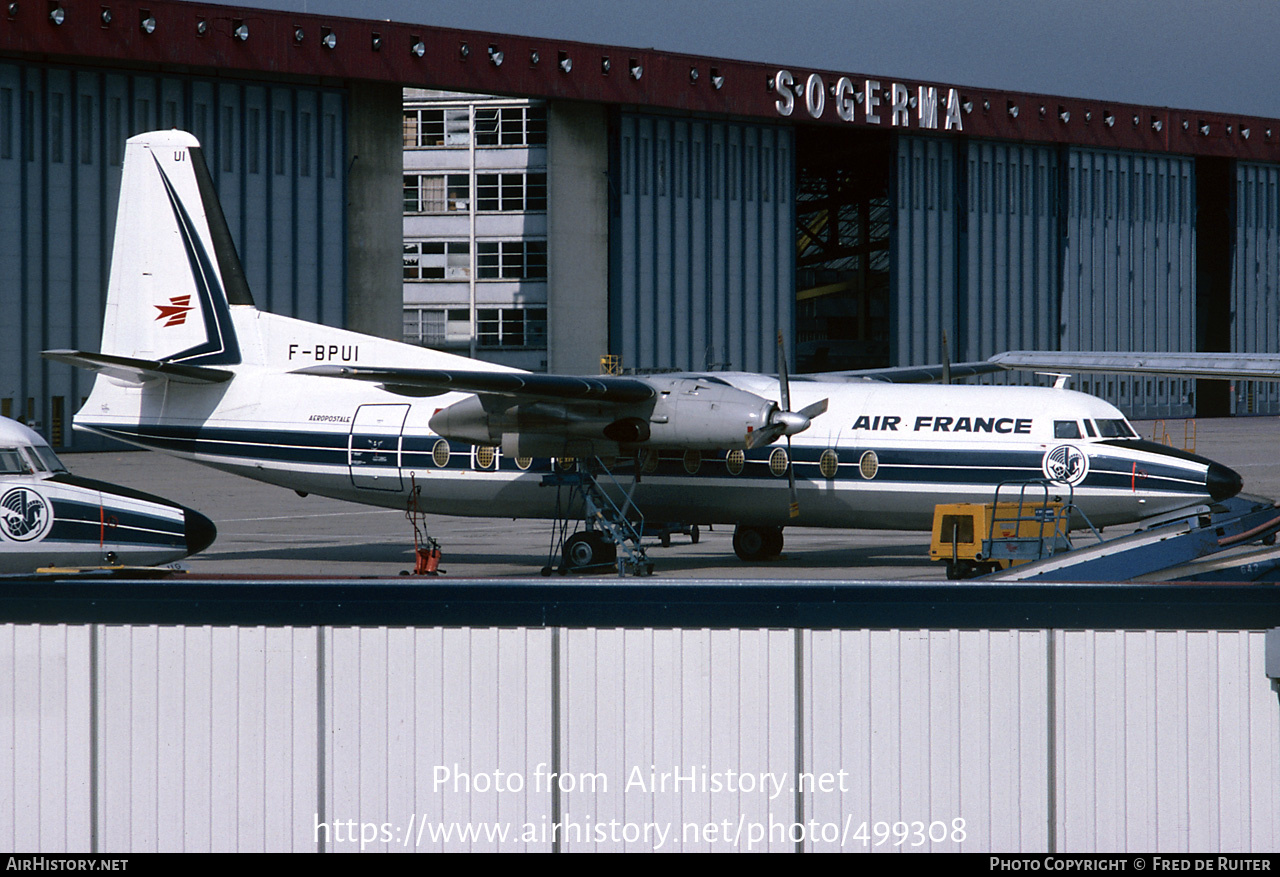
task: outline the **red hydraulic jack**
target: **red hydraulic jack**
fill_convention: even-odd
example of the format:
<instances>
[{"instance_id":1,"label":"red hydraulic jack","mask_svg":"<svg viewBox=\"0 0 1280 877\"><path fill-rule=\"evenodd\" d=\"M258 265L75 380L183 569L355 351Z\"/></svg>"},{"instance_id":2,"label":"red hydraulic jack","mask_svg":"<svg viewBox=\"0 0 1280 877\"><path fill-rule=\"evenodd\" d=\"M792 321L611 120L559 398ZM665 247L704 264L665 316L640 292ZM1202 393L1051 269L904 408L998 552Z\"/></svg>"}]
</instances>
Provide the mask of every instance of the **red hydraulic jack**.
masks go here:
<instances>
[{"instance_id":1,"label":"red hydraulic jack","mask_svg":"<svg viewBox=\"0 0 1280 877\"><path fill-rule=\"evenodd\" d=\"M427 534L425 523L425 516L418 504L420 488L411 474L411 490L407 501L406 516L413 527L414 535L415 566L413 574L434 576L444 574L444 570L438 569L442 554L438 541Z\"/></svg>"},{"instance_id":2,"label":"red hydraulic jack","mask_svg":"<svg viewBox=\"0 0 1280 877\"><path fill-rule=\"evenodd\" d=\"M420 546L415 538L415 551L416 561L414 575L440 575L443 571L438 568L442 554L437 541L433 538L427 537L427 547Z\"/></svg>"}]
</instances>

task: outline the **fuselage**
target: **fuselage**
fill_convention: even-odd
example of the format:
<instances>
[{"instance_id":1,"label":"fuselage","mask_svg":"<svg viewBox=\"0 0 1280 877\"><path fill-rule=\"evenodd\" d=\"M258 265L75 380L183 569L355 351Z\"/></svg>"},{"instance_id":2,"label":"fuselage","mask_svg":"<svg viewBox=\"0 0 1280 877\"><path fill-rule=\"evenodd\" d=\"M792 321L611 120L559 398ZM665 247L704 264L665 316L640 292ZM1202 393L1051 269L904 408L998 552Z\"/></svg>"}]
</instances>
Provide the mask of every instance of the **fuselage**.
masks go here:
<instances>
[{"instance_id":1,"label":"fuselage","mask_svg":"<svg viewBox=\"0 0 1280 877\"><path fill-rule=\"evenodd\" d=\"M31 572L43 567L164 564L206 548L216 536L213 524L201 514L159 497L72 475L38 434L16 422L0 418L0 573Z\"/></svg>"},{"instance_id":2,"label":"fuselage","mask_svg":"<svg viewBox=\"0 0 1280 877\"><path fill-rule=\"evenodd\" d=\"M1058 481L1096 526L1127 522L1233 494L1241 487L1237 474L1206 459L1140 440L1118 409L1094 397L1064 389L987 386L944 386L792 381L793 409L826 397L830 409L792 439L790 456L799 489L800 517L789 517L786 440L753 450L683 451L642 447L634 501L649 521L889 529L928 529L937 502L990 502L998 483L1042 479ZM545 476L572 469L572 445L559 458L521 458L443 438L429 426L434 413L468 396L457 392L417 399L364 383L292 372L314 362L431 367L438 353L233 307L241 347L258 363L227 366L236 376L225 384L177 386L160 381L138 387L100 376L76 426L294 490L400 509L416 486L422 510L449 515L552 518L558 493ZM700 377L777 400L778 380L755 374L712 373Z\"/></svg>"}]
</instances>

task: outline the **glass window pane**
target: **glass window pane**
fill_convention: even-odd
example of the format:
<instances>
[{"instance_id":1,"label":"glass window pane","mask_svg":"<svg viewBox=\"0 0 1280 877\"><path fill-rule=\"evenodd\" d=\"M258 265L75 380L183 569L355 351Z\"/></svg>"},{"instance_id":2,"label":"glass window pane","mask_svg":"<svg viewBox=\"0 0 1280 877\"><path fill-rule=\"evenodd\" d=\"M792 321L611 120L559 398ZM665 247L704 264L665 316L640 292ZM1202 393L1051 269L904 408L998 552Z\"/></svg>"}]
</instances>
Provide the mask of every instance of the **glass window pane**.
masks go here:
<instances>
[{"instance_id":1,"label":"glass window pane","mask_svg":"<svg viewBox=\"0 0 1280 877\"><path fill-rule=\"evenodd\" d=\"M530 347L538 347L545 348L547 343L546 336L546 308L527 308L525 312L525 344Z\"/></svg>"},{"instance_id":2,"label":"glass window pane","mask_svg":"<svg viewBox=\"0 0 1280 877\"><path fill-rule=\"evenodd\" d=\"M499 144L498 129L498 121L499 109L494 107L478 107L475 114L476 136L476 143L480 146L495 146Z\"/></svg>"},{"instance_id":3,"label":"glass window pane","mask_svg":"<svg viewBox=\"0 0 1280 877\"><path fill-rule=\"evenodd\" d=\"M502 174L501 179L501 192L502 210L510 211L523 209L523 180L521 174Z\"/></svg>"},{"instance_id":4,"label":"glass window pane","mask_svg":"<svg viewBox=\"0 0 1280 877\"><path fill-rule=\"evenodd\" d=\"M444 111L444 145L451 147L465 147L470 145L469 115L467 108L452 108Z\"/></svg>"},{"instance_id":5,"label":"glass window pane","mask_svg":"<svg viewBox=\"0 0 1280 877\"><path fill-rule=\"evenodd\" d=\"M430 213L444 212L446 208L444 178L438 175L421 177L421 187L422 211Z\"/></svg>"},{"instance_id":6,"label":"glass window pane","mask_svg":"<svg viewBox=\"0 0 1280 877\"><path fill-rule=\"evenodd\" d=\"M529 279L545 279L547 275L547 247L546 241L525 241L526 261L524 278Z\"/></svg>"},{"instance_id":7,"label":"glass window pane","mask_svg":"<svg viewBox=\"0 0 1280 877\"><path fill-rule=\"evenodd\" d=\"M544 106L529 106L527 110L526 141L527 145L546 145L546 111Z\"/></svg>"},{"instance_id":8,"label":"glass window pane","mask_svg":"<svg viewBox=\"0 0 1280 877\"><path fill-rule=\"evenodd\" d=\"M515 308L502 310L502 335L501 342L502 346L523 346L524 340L523 310Z\"/></svg>"},{"instance_id":9,"label":"glass window pane","mask_svg":"<svg viewBox=\"0 0 1280 877\"><path fill-rule=\"evenodd\" d=\"M497 346L500 341L500 326L499 309L477 309L477 342L483 346Z\"/></svg>"},{"instance_id":10,"label":"glass window pane","mask_svg":"<svg viewBox=\"0 0 1280 877\"><path fill-rule=\"evenodd\" d=\"M479 174L476 178L477 200L477 210L483 212L494 212L499 210L499 176L495 174Z\"/></svg>"},{"instance_id":11,"label":"glass window pane","mask_svg":"<svg viewBox=\"0 0 1280 877\"><path fill-rule=\"evenodd\" d=\"M547 182L545 173L532 173L527 175L526 180L525 211L545 211L547 207Z\"/></svg>"},{"instance_id":12,"label":"glass window pane","mask_svg":"<svg viewBox=\"0 0 1280 877\"><path fill-rule=\"evenodd\" d=\"M25 474L29 472L30 468L16 448L0 448L0 473L7 474Z\"/></svg>"}]
</instances>

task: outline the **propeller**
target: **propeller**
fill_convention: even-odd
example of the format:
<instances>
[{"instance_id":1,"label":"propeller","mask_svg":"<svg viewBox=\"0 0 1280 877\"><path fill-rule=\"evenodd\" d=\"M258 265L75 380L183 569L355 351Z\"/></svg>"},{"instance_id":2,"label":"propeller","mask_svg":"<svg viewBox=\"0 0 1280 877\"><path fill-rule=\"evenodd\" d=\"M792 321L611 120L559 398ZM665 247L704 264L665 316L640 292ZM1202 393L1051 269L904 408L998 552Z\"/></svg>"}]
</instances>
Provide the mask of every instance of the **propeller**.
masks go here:
<instances>
[{"instance_id":1,"label":"propeller","mask_svg":"<svg viewBox=\"0 0 1280 877\"><path fill-rule=\"evenodd\" d=\"M827 411L829 400L825 398L809 405L799 411L791 411L789 381L783 337L780 332L777 337L777 352L778 374L781 402L780 408L772 413L768 424L746 436L746 444L749 449L769 444L784 434L787 440L789 488L790 498L790 518L799 516L798 497L792 460L791 436L807 429L815 417Z\"/></svg>"}]
</instances>

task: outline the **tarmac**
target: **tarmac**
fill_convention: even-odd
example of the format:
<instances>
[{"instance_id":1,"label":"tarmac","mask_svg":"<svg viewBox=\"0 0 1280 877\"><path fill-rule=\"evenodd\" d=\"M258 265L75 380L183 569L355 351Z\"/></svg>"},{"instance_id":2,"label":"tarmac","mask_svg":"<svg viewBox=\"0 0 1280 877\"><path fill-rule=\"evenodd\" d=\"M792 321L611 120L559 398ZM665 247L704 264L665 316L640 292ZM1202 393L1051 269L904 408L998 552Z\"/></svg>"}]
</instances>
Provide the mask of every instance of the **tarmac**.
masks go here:
<instances>
[{"instance_id":1,"label":"tarmac","mask_svg":"<svg viewBox=\"0 0 1280 877\"><path fill-rule=\"evenodd\" d=\"M150 451L64 453L63 460L73 473L157 494L201 511L215 522L219 536L211 547L179 564L193 576L333 578L398 576L414 568L413 528L403 511L382 509L314 496L302 497L290 491ZM697 545L686 535L673 534L669 548L645 543L658 580L709 579L884 581L945 581L944 568L928 560L928 532L827 530L818 528L786 528L783 554L774 561L743 563L732 553L732 526L702 527ZM431 516L426 520L430 535L440 542L443 554L440 567L448 578L529 578L546 566L552 541L551 521ZM1190 421L1136 421L1133 426L1146 438L1164 438L1156 430L1167 430L1172 446L1188 449L1235 469L1243 476L1245 493L1280 498L1280 465L1275 452L1280 443L1280 417L1241 417Z\"/></svg>"}]
</instances>

